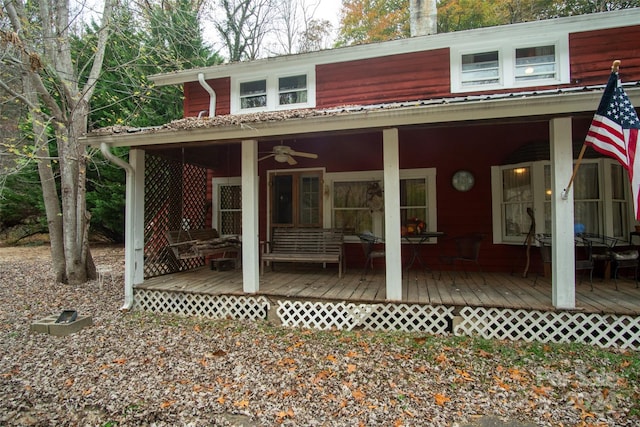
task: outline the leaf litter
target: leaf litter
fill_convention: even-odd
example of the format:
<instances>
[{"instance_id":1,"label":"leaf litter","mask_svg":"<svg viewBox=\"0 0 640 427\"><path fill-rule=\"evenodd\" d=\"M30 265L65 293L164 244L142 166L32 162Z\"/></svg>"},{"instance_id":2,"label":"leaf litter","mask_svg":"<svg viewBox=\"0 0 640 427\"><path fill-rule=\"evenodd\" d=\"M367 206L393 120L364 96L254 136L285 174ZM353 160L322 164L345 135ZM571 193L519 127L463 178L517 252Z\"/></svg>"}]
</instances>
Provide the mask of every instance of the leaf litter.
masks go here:
<instances>
[{"instance_id":1,"label":"leaf litter","mask_svg":"<svg viewBox=\"0 0 640 427\"><path fill-rule=\"evenodd\" d=\"M118 279L100 288L95 280L76 287L54 283L47 246L24 248L0 248L0 425L13 426L67 425L136 426L280 426L472 426L484 417L500 420L506 425L569 426L635 426L640 424L640 360L638 352L599 349L575 344L556 345L508 342L461 337L355 331L321 331L287 328L260 321L220 320L136 312L122 313L124 255L121 247L102 247L92 250L97 264L111 264ZM70 308L93 318L93 325L65 338L31 332L28 327L34 321Z\"/></svg>"}]
</instances>

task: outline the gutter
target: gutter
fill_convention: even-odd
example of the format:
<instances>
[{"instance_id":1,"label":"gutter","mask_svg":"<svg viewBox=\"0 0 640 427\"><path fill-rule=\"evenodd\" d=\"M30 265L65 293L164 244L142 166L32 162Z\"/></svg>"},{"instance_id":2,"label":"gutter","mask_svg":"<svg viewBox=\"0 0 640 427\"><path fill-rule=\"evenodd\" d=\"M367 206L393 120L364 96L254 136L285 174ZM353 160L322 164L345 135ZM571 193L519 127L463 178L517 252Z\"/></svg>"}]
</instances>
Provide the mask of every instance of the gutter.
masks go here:
<instances>
[{"instance_id":1,"label":"gutter","mask_svg":"<svg viewBox=\"0 0 640 427\"><path fill-rule=\"evenodd\" d=\"M216 101L217 99L216 94L212 87L205 81L204 73L198 73L198 80L203 88L208 92L210 97L209 108L209 117L215 117Z\"/></svg>"},{"instance_id":2,"label":"gutter","mask_svg":"<svg viewBox=\"0 0 640 427\"><path fill-rule=\"evenodd\" d=\"M135 272L134 268L135 262L135 256L133 224L134 181L135 169L128 163L111 153L108 143L101 142L100 147L101 152L107 160L125 170L126 174L125 218L125 273L124 277L125 293L125 299L124 304L121 308L122 311L129 311L132 307L134 302L133 293L133 280Z\"/></svg>"}]
</instances>

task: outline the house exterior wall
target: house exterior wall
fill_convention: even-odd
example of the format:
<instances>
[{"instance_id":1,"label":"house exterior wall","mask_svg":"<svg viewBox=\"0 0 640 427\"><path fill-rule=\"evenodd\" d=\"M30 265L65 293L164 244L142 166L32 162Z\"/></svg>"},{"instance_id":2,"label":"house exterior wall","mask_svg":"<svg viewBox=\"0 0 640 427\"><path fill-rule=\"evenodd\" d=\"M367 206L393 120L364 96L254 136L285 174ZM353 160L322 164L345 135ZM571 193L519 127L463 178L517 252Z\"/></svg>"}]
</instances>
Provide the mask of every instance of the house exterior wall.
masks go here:
<instances>
[{"instance_id":1,"label":"house exterior wall","mask_svg":"<svg viewBox=\"0 0 640 427\"><path fill-rule=\"evenodd\" d=\"M481 256L481 263L485 271L521 271L524 260L524 246L501 244L492 244L492 205L491 166L501 165L512 152L528 144L549 142L549 119L541 117L540 121L525 123L501 123L447 126L418 129L399 129L400 169L436 168L438 231L444 231L449 238L472 232L483 233L486 237ZM430 50L315 65L316 108L321 109L350 105L364 105L463 96L468 94L451 92L450 69L450 52L447 47ZM267 239L267 171L274 170L325 168L326 173L383 170L382 132L366 132L295 140L295 150L318 153L318 160L298 158L298 164L291 167L268 160L259 163L259 211L260 239ZM570 84L564 86L604 85L613 59L622 60L622 81L640 81L640 24L620 29L575 32L569 35ZM208 109L209 96L198 82L184 83L185 102L185 116L197 116L200 111ZM209 172L207 195L211 198L211 177L240 176L240 146L230 144L225 167ZM230 114L231 78L208 79L217 94L216 115ZM459 193L451 186L451 177L459 169L470 170L475 176L475 187L469 192ZM429 265L438 266L440 255L448 249L445 237L439 245L422 248ZM347 244L348 268L360 268L364 260L359 244ZM574 119L574 141L583 141L591 118L586 115ZM468 93L473 95L553 89L545 86ZM540 263L532 263L533 273Z\"/></svg>"},{"instance_id":2,"label":"house exterior wall","mask_svg":"<svg viewBox=\"0 0 640 427\"><path fill-rule=\"evenodd\" d=\"M450 96L449 68L449 49L444 49L433 50L332 64L319 65L316 69L316 103L318 108L328 108L344 105L364 105L393 102L417 100Z\"/></svg>"},{"instance_id":3,"label":"house exterior wall","mask_svg":"<svg viewBox=\"0 0 640 427\"><path fill-rule=\"evenodd\" d=\"M491 166L504 164L511 154L525 145L549 141L549 129L547 121L524 123L508 123L496 125L473 125L419 129L401 129L399 133L399 156L401 169L436 168L437 217L438 231L444 231L447 235L436 245L428 245L421 250L429 265L439 268L440 262L439 257L453 248L446 239L470 233L481 233L487 236L482 248L481 263L484 271L513 271L521 274L525 258L525 246L514 245L492 244L492 213ZM325 167L327 173L379 170L383 170L382 137L380 131L360 134L329 136L296 141L296 150L317 152L318 160L298 158L298 164L294 166L267 161L259 162L259 186L260 196L259 208L260 240L267 239L267 203L268 192L267 171ZM230 145L230 165L215 171L209 170L208 196L211 201L211 179L215 177L240 176L238 145ZM469 192L458 192L451 186L451 179L454 173L461 169L470 170L475 175L475 186ZM345 246L348 268L361 268L364 262L360 244L350 243ZM574 119L574 137L577 142L584 137L590 121L587 117ZM537 251L532 251L532 273L542 272ZM409 247L402 245L405 258L410 256Z\"/></svg>"},{"instance_id":4,"label":"house exterior wall","mask_svg":"<svg viewBox=\"0 0 640 427\"><path fill-rule=\"evenodd\" d=\"M316 108L322 109L350 105L367 105L383 103L422 100L465 95L460 93L452 94L450 80L450 57L448 48L442 48L373 58L316 65ZM602 85L606 83L606 73L614 59L621 60L623 81L640 80L640 25L604 30L577 32L569 35L570 68L571 82L568 86ZM209 107L209 94L196 82L186 82L184 86L184 117L193 117ZM207 81L217 93L216 115L230 114L231 78L220 78ZM472 95L550 89L544 86L533 86L528 88L475 91Z\"/></svg>"},{"instance_id":5,"label":"house exterior wall","mask_svg":"<svg viewBox=\"0 0 640 427\"><path fill-rule=\"evenodd\" d=\"M197 117L201 111L209 110L209 95L205 89L197 82L184 83L184 117ZM226 115L230 113L230 77L206 81L216 93L216 115ZM210 114L207 112L206 117Z\"/></svg>"},{"instance_id":6,"label":"house exterior wall","mask_svg":"<svg viewBox=\"0 0 640 427\"><path fill-rule=\"evenodd\" d=\"M630 27L575 33L569 35L570 47L571 79L572 83L579 86L590 85L599 85L606 84L606 71L610 68L613 60L621 60L621 77L623 81L640 81L640 25Z\"/></svg>"}]
</instances>

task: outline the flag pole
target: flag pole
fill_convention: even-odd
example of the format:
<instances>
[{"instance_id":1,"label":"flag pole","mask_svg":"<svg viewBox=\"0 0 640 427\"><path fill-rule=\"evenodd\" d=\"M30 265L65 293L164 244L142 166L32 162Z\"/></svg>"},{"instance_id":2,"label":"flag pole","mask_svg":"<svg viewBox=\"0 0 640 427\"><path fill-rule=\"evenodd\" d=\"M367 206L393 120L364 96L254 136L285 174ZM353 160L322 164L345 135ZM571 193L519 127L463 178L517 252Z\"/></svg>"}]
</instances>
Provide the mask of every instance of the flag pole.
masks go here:
<instances>
[{"instance_id":1,"label":"flag pole","mask_svg":"<svg viewBox=\"0 0 640 427\"><path fill-rule=\"evenodd\" d=\"M583 143L581 150L575 164L573 172L568 184L566 188L562 192L561 196L564 201L568 198L568 193L572 185L586 150L587 144ZM617 73L621 62L620 60L614 60L612 64L611 71L613 73Z\"/></svg>"}]
</instances>

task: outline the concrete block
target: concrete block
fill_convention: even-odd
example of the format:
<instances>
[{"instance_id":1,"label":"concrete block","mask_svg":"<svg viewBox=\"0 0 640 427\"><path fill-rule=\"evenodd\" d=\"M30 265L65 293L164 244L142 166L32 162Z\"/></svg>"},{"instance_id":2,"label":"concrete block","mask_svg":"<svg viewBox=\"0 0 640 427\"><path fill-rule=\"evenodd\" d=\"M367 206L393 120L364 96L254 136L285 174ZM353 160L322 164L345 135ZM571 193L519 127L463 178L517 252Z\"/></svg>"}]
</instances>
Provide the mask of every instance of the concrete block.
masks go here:
<instances>
[{"instance_id":1,"label":"concrete block","mask_svg":"<svg viewBox=\"0 0 640 427\"><path fill-rule=\"evenodd\" d=\"M55 323L59 316L58 313L44 318L35 322L30 325L30 330L34 332L43 333L47 333L54 336L66 336L76 332L87 326L92 326L92 318L89 316L78 316L73 322L65 323Z\"/></svg>"}]
</instances>

